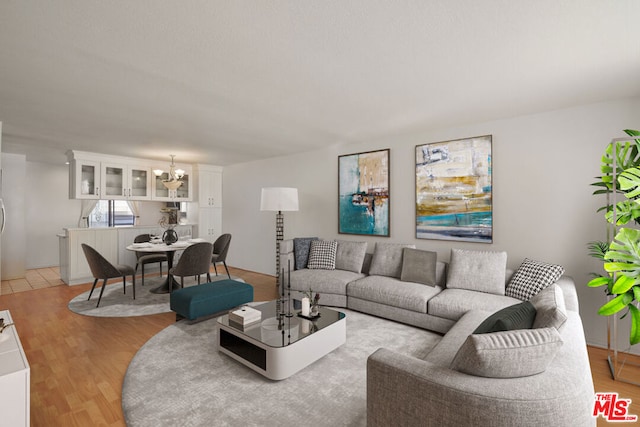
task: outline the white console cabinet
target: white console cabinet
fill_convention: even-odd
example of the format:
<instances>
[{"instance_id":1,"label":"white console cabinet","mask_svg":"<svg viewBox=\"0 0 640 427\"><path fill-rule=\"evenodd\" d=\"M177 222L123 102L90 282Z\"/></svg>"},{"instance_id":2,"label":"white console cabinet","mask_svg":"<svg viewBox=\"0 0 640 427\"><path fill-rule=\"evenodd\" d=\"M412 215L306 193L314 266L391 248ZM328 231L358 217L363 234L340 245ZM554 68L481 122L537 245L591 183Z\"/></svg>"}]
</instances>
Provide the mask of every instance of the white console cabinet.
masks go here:
<instances>
[{"instance_id":1,"label":"white console cabinet","mask_svg":"<svg viewBox=\"0 0 640 427\"><path fill-rule=\"evenodd\" d=\"M30 368L14 325L10 326L0 335L0 426L30 426ZM0 311L0 317L4 319L6 325L13 322L9 311Z\"/></svg>"}]
</instances>

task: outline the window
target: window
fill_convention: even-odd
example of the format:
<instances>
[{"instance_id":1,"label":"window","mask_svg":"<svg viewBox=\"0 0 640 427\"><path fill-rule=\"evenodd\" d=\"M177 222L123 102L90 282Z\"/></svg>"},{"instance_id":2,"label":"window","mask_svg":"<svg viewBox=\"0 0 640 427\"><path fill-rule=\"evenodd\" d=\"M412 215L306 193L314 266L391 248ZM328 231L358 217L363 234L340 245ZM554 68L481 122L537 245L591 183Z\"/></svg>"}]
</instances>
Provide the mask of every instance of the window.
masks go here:
<instances>
[{"instance_id":1,"label":"window","mask_svg":"<svg viewBox=\"0 0 640 427\"><path fill-rule=\"evenodd\" d=\"M109 227L130 225L134 225L134 216L126 201L118 200L99 200L89 217L89 227Z\"/></svg>"}]
</instances>

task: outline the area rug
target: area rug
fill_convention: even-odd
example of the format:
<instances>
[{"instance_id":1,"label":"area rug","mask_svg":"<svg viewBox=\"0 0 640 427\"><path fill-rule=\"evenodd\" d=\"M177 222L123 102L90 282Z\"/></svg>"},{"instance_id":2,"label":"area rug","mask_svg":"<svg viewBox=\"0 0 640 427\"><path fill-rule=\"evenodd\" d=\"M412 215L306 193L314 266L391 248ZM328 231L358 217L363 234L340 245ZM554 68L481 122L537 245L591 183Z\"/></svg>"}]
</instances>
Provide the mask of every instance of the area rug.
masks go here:
<instances>
[{"instance_id":1,"label":"area rug","mask_svg":"<svg viewBox=\"0 0 640 427\"><path fill-rule=\"evenodd\" d=\"M266 378L216 350L216 318L190 325L182 320L166 328L151 339L137 352L129 366L123 382L122 405L126 423L130 427L181 425L179 426L366 426L366 358L381 346L418 357L424 357L441 339L440 335L420 329L345 309L338 309L346 314L347 339L345 344L291 377L281 381L273 381Z\"/></svg>"},{"instance_id":2,"label":"area rug","mask_svg":"<svg viewBox=\"0 0 640 427\"><path fill-rule=\"evenodd\" d=\"M170 312L169 301L169 294L155 294L149 291L160 285L167 277L157 277L145 278L145 286L141 287L141 281L136 279L136 297L134 301L131 282L127 280L126 295L123 291L122 282L107 285L99 305L96 309L98 297L101 290L101 281L96 287L90 300L87 300L90 291L85 292L73 298L68 304L68 308L72 311L79 314L98 317L130 317ZM185 278L185 287L196 285L197 281L193 277ZM227 275L211 275L211 281L228 279ZM238 277L232 276L233 280L245 282Z\"/></svg>"}]
</instances>

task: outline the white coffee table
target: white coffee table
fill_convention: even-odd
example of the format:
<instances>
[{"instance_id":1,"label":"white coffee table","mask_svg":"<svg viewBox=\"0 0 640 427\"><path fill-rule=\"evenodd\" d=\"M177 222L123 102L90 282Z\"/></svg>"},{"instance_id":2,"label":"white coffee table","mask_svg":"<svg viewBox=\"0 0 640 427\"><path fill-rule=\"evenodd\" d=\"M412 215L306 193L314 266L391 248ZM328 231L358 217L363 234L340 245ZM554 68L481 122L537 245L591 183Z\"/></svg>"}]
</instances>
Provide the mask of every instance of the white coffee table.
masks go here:
<instances>
[{"instance_id":1,"label":"white coffee table","mask_svg":"<svg viewBox=\"0 0 640 427\"><path fill-rule=\"evenodd\" d=\"M346 340L346 315L339 311L323 307L320 308L320 317L312 321L298 317L296 310L291 317L276 315L276 301L271 301L251 307L262 312L262 320L245 328L241 326L230 323L227 314L218 318L218 332L217 347L220 352L225 354L266 377L273 380L281 380L287 378L344 344Z\"/></svg>"}]
</instances>

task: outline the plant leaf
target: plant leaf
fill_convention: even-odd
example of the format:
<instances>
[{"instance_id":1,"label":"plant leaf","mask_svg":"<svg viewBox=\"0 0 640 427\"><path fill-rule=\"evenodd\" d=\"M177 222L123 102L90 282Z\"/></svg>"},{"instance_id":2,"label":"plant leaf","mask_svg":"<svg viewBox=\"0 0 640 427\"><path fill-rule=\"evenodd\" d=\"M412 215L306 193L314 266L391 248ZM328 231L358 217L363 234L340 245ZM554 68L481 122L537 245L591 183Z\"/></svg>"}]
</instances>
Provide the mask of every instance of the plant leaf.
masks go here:
<instances>
[{"instance_id":1,"label":"plant leaf","mask_svg":"<svg viewBox=\"0 0 640 427\"><path fill-rule=\"evenodd\" d=\"M622 172L618 178L618 182L620 186L620 189L626 191L625 196L630 199L637 198L640 194L640 171L637 167L627 168L624 172Z\"/></svg>"},{"instance_id":2,"label":"plant leaf","mask_svg":"<svg viewBox=\"0 0 640 427\"><path fill-rule=\"evenodd\" d=\"M633 299L633 295L629 293L624 293L626 294L619 295L606 303L598 310L598 315L608 316L616 313L628 306Z\"/></svg>"},{"instance_id":3,"label":"plant leaf","mask_svg":"<svg viewBox=\"0 0 640 427\"><path fill-rule=\"evenodd\" d=\"M597 287L605 285L607 285L611 279L612 278L606 277L596 277L587 283L588 288L589 287Z\"/></svg>"},{"instance_id":4,"label":"plant leaf","mask_svg":"<svg viewBox=\"0 0 640 427\"><path fill-rule=\"evenodd\" d=\"M632 345L640 343L640 310L632 304L628 305L631 315L631 320L630 343Z\"/></svg>"},{"instance_id":5,"label":"plant leaf","mask_svg":"<svg viewBox=\"0 0 640 427\"><path fill-rule=\"evenodd\" d=\"M612 288L612 294L623 294L630 290L636 283L636 280L627 276L623 274L618 277L614 284Z\"/></svg>"}]
</instances>

